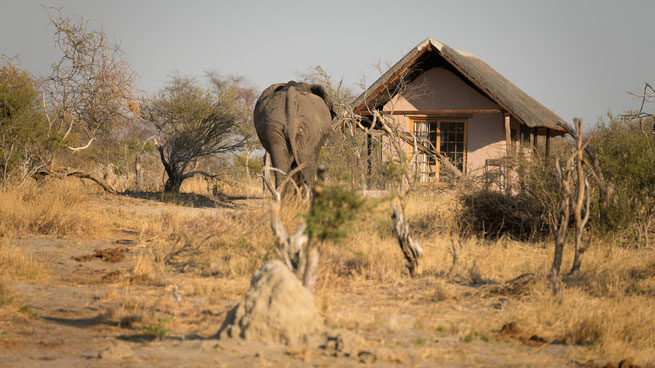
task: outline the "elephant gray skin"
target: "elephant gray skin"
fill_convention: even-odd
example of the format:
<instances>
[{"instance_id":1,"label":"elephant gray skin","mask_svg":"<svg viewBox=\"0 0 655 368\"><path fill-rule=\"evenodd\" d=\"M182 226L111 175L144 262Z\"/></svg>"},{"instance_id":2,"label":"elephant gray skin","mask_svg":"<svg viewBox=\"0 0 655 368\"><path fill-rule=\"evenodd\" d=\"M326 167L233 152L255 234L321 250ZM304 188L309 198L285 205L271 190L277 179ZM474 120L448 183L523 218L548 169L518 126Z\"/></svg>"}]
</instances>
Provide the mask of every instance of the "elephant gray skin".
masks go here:
<instances>
[{"instance_id":1,"label":"elephant gray skin","mask_svg":"<svg viewBox=\"0 0 655 368\"><path fill-rule=\"evenodd\" d=\"M292 177L301 188L305 183L311 188L314 182L320 150L324 144L331 127L332 120L335 115L332 103L324 87L317 84L310 84L291 81L286 84L282 83L272 85L262 92L255 106L254 113L254 125L260 141L263 147L270 155L273 167L287 173L291 170L305 163L305 167ZM276 173L276 186L280 185L282 178L280 174Z\"/></svg>"}]
</instances>

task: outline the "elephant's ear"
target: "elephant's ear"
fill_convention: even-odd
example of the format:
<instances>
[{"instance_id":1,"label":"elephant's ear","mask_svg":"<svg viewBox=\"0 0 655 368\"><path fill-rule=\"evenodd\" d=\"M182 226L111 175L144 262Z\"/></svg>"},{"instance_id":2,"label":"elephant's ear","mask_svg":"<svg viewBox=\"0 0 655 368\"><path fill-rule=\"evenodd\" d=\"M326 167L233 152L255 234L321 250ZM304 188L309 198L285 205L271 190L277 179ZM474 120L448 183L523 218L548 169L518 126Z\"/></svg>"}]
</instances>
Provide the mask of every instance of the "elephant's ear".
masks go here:
<instances>
[{"instance_id":1,"label":"elephant's ear","mask_svg":"<svg viewBox=\"0 0 655 368\"><path fill-rule=\"evenodd\" d=\"M336 114L334 110L334 106L332 100L327 91L322 85L318 84L311 84L310 87L311 92L316 95L322 98L324 101L330 112L332 118L333 118L337 115Z\"/></svg>"},{"instance_id":2,"label":"elephant's ear","mask_svg":"<svg viewBox=\"0 0 655 368\"><path fill-rule=\"evenodd\" d=\"M257 101L257 105L262 100L268 96L274 93L280 89L284 86L285 86L285 83L278 83L270 86L263 91L260 95Z\"/></svg>"}]
</instances>

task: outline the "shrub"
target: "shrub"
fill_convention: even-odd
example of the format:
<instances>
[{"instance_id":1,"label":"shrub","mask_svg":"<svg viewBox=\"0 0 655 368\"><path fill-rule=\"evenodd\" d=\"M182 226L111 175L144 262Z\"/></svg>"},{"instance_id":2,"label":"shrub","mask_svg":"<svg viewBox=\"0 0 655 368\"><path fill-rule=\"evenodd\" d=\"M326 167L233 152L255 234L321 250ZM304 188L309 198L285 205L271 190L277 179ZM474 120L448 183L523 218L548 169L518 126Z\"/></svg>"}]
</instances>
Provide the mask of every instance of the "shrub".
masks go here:
<instances>
[{"instance_id":1,"label":"shrub","mask_svg":"<svg viewBox=\"0 0 655 368\"><path fill-rule=\"evenodd\" d=\"M545 207L526 194L508 195L498 192L486 190L479 190L460 194L460 201L459 216L464 230L483 237L492 239L507 235L518 240L532 240L546 236L549 232L549 226L544 220Z\"/></svg>"},{"instance_id":2,"label":"shrub","mask_svg":"<svg viewBox=\"0 0 655 368\"><path fill-rule=\"evenodd\" d=\"M44 116L39 106L39 92L36 81L32 75L21 69L10 60L5 60L0 66L0 184L6 185L12 175L19 167L23 170L21 181L28 176L33 165L34 157L51 146L46 136L47 126Z\"/></svg>"},{"instance_id":3,"label":"shrub","mask_svg":"<svg viewBox=\"0 0 655 368\"><path fill-rule=\"evenodd\" d=\"M635 232L648 244L648 235L655 216L655 169L655 134L653 134L653 118L641 119L621 119L610 116L609 122L602 122L592 133L594 146L596 149L601 169L606 179L610 184L611 192L606 202L599 203L595 208L595 229L604 232L614 232L624 230L630 230Z\"/></svg>"}]
</instances>

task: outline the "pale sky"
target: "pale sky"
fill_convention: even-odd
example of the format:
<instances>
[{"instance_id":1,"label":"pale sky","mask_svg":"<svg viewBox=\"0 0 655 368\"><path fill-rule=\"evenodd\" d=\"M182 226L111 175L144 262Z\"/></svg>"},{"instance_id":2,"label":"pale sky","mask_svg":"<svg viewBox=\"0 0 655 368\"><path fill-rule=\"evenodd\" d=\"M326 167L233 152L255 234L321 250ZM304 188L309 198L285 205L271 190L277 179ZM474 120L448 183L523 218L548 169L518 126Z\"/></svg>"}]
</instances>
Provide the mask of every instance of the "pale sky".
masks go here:
<instances>
[{"instance_id":1,"label":"pale sky","mask_svg":"<svg viewBox=\"0 0 655 368\"><path fill-rule=\"evenodd\" d=\"M62 8L62 14L88 17L94 25L102 25L107 33L118 38L133 68L140 76L138 86L148 93L162 87L172 72L201 77L205 71L243 75L261 90L271 84L296 79L308 66L321 65L358 94L362 91L357 85L363 77L369 86L379 75L373 65L379 62L393 64L424 39L431 37L454 48L469 51L487 63L527 93L570 122L575 115L583 117L587 128L610 109L617 114L640 106L626 91L641 92L645 82L655 83L655 1L410 1L308 1L188 1L0 0L0 53L9 56L19 55L22 67L37 75L46 75L57 55L53 46L53 29L39 4Z\"/></svg>"}]
</instances>

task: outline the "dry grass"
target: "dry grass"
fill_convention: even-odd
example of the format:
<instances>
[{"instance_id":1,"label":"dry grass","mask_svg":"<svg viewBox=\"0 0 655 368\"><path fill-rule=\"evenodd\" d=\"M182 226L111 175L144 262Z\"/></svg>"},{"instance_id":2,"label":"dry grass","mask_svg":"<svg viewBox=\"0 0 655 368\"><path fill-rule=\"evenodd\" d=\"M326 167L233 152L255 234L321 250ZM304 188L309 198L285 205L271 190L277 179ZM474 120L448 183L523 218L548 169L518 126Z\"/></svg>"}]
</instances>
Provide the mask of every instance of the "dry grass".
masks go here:
<instances>
[{"instance_id":1,"label":"dry grass","mask_svg":"<svg viewBox=\"0 0 655 368\"><path fill-rule=\"evenodd\" d=\"M192 193L210 196L219 194L234 197L262 197L262 184L261 179L257 179L252 173L252 178L249 180L245 178L236 181L228 179L210 180L202 176L197 175L184 181L180 189L181 193Z\"/></svg>"},{"instance_id":2,"label":"dry grass","mask_svg":"<svg viewBox=\"0 0 655 368\"><path fill-rule=\"evenodd\" d=\"M552 262L553 246L552 242L526 243L502 238L493 242L475 238L461 239L461 248L457 247L458 260L454 267L451 240L455 236L456 220L452 216L455 198L453 194L444 193L442 197L417 195L411 198L407 205L408 217L425 251L423 261L424 277L435 277L446 286L452 283L480 288L479 295L485 298L484 285L496 286L527 273L534 273L539 281L526 284L516 295L510 295L510 301L503 314L505 322L516 321L534 333L551 341L572 345L589 346L589 354L600 354L610 361L617 361L627 358L642 364L655 362L655 251L651 249L628 249L596 240L585 254L581 273L576 277L567 280L562 296L554 297L545 278ZM321 283L323 290L318 291L318 304L327 310L334 295L335 278L350 278L354 283L359 277L387 282L400 282L408 277L400 251L392 232L384 202L354 227L358 229L342 247L329 246L324 253L323 262L326 282ZM435 291L435 300L445 300L459 297L449 288L443 285ZM568 270L572 262L572 248L565 248L563 270Z\"/></svg>"},{"instance_id":3,"label":"dry grass","mask_svg":"<svg viewBox=\"0 0 655 368\"><path fill-rule=\"evenodd\" d=\"M7 281L0 279L0 319L5 321L17 316L19 316L18 310L21 302L20 298L16 294ZM3 334L7 333L0 328L0 339Z\"/></svg>"},{"instance_id":4,"label":"dry grass","mask_svg":"<svg viewBox=\"0 0 655 368\"><path fill-rule=\"evenodd\" d=\"M47 277L48 273L46 269L41 264L35 260L33 256L24 252L14 243L10 237L2 237L0 240L0 281L4 281L21 279L26 280L41 280Z\"/></svg>"},{"instance_id":5,"label":"dry grass","mask_svg":"<svg viewBox=\"0 0 655 368\"><path fill-rule=\"evenodd\" d=\"M534 273L537 281L522 286L523 290L503 295L507 300L501 310L469 316L466 323L460 323L463 335L466 326L492 326L497 330L506 322L516 321L524 329L553 342L582 346L588 354L614 361L629 358L639 364L655 363L655 252L651 249L629 249L596 239L585 254L580 275L567 281L561 296L553 296L543 278L552 263L553 242L527 243L501 238L492 242L475 238L457 239L458 219L454 217L457 199L453 192L433 193L414 193L405 207L413 230L424 249L423 277L412 282L415 288L425 283L431 288L420 293L431 303L457 303L464 300L468 303L480 304L499 295L488 292L523 274ZM24 190L0 193L0 234L27 233L60 235L100 233L129 223L140 232L134 248L137 258L117 295L108 295L107 300L119 300L118 306L108 312L108 318L119 323L136 315L142 325L155 324L162 316L145 313L154 305L164 303L176 308L170 292L154 301L139 298L133 287L178 285L183 295L208 297L218 293L236 301L247 286L250 275L268 259L276 257L270 228L268 207L265 201L240 209L197 215L183 211L140 213L114 209L110 216L92 210L93 195L76 189L72 184L49 188L28 188ZM392 231L388 201L372 203L355 225L349 237L339 245L327 243L322 254L316 303L326 316L345 308L339 299L345 290L360 290L362 303L380 299L375 286L385 284L389 293L397 292L395 286L409 283L401 252ZM33 277L36 267L31 259L5 239L0 246L0 274L23 278ZM236 197L262 196L257 180L249 184L221 189L223 193ZM441 325L452 326L426 311L411 322L418 329L435 329ZM306 208L292 205L284 213L286 227L294 228ZM562 270L568 270L572 260L570 244L566 249ZM202 182L190 181L186 190L202 193ZM412 290L398 303L417 303ZM453 265L452 239L461 241L461 246L456 246L457 262ZM6 282L0 281L0 295L5 295ZM388 321L372 321L370 326L385 325ZM492 314L497 320L484 320Z\"/></svg>"},{"instance_id":6,"label":"dry grass","mask_svg":"<svg viewBox=\"0 0 655 368\"><path fill-rule=\"evenodd\" d=\"M167 213L151 217L141 230L137 244L139 254L131 273L133 278L142 281L166 283L166 272L171 271L184 272L199 276L229 278L249 276L267 260L273 256L273 237L268 229L269 223L268 210L264 208L253 208L229 214L207 215L196 216Z\"/></svg>"},{"instance_id":7,"label":"dry grass","mask_svg":"<svg viewBox=\"0 0 655 368\"><path fill-rule=\"evenodd\" d=\"M11 237L7 236L5 237L0 237L0 321L8 321L16 318L21 319L25 317L20 314L20 309L23 304L22 298L12 289L11 285L15 280L36 282L39 281L47 281L49 277L49 270L41 264L35 260L33 256L24 252L13 242ZM0 338L3 338L4 331L0 327Z\"/></svg>"},{"instance_id":8,"label":"dry grass","mask_svg":"<svg viewBox=\"0 0 655 368\"><path fill-rule=\"evenodd\" d=\"M83 185L78 181L70 179L61 181L57 180L48 181L41 186L35 184L26 186L20 189L14 189L0 192L0 235L4 236L8 234L33 234L63 236L63 235L71 235L99 236L108 230L110 224L104 215L90 209L90 197L93 190Z\"/></svg>"},{"instance_id":9,"label":"dry grass","mask_svg":"<svg viewBox=\"0 0 655 368\"><path fill-rule=\"evenodd\" d=\"M541 335L562 343L589 345L593 352L602 353L607 359L618 361L627 357L641 363L655 363L655 288L655 251L622 249L612 245L598 243L585 254L581 275L567 281L567 286L560 296L553 296L545 282L539 284L529 291L529 295L513 304L507 313L508 320L515 320Z\"/></svg>"}]
</instances>

